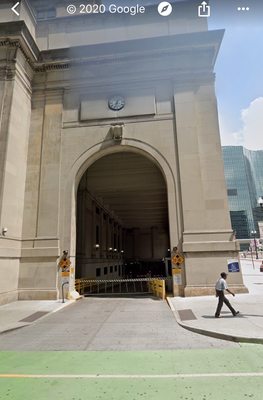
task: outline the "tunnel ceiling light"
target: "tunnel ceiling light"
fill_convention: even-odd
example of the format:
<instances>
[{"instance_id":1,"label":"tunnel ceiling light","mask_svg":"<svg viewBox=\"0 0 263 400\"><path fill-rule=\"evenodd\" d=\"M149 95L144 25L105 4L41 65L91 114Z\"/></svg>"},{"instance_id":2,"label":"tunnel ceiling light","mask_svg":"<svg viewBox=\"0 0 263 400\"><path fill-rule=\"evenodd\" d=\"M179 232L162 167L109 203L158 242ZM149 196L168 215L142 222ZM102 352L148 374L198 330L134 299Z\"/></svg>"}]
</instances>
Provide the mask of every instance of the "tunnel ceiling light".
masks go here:
<instances>
[{"instance_id":1,"label":"tunnel ceiling light","mask_svg":"<svg viewBox=\"0 0 263 400\"><path fill-rule=\"evenodd\" d=\"M263 198L261 195L258 199L258 201L257 201L260 207L263 208Z\"/></svg>"}]
</instances>

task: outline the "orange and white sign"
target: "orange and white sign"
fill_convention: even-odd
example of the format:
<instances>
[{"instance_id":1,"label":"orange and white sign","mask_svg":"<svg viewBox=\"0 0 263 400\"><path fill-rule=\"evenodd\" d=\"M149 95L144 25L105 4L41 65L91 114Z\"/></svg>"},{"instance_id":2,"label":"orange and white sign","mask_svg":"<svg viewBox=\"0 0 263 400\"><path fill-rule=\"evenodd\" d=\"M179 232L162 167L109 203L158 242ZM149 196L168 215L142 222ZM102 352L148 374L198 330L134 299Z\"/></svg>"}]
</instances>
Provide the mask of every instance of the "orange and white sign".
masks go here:
<instances>
[{"instance_id":1,"label":"orange and white sign","mask_svg":"<svg viewBox=\"0 0 263 400\"><path fill-rule=\"evenodd\" d=\"M180 254L175 254L172 258L172 264L176 265L180 265L184 263L184 257Z\"/></svg>"}]
</instances>

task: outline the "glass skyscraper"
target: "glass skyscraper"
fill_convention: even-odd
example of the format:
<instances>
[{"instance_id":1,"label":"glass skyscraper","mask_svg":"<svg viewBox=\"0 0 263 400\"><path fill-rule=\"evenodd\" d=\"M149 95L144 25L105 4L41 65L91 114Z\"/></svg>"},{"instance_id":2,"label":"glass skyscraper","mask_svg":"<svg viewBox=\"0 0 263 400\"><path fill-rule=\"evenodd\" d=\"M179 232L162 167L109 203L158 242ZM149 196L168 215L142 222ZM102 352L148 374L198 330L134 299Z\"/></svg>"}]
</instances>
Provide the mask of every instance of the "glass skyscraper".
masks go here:
<instances>
[{"instance_id":1,"label":"glass skyscraper","mask_svg":"<svg viewBox=\"0 0 263 400\"><path fill-rule=\"evenodd\" d=\"M251 230L256 230L259 235L258 221L263 221L263 209L258 206L257 201L259 197L263 196L263 150L255 151L248 150L240 146L222 146L226 182L227 186L228 200L232 227L236 232L237 238L249 238Z\"/></svg>"}]
</instances>

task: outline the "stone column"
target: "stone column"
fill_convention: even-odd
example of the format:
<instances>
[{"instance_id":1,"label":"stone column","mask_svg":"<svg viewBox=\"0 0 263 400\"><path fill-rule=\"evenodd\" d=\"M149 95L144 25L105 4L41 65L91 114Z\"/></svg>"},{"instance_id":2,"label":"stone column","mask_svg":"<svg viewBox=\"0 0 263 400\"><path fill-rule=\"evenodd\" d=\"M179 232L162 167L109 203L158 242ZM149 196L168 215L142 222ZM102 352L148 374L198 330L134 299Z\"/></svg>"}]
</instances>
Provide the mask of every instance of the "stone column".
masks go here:
<instances>
[{"instance_id":1,"label":"stone column","mask_svg":"<svg viewBox=\"0 0 263 400\"><path fill-rule=\"evenodd\" d=\"M199 295L213 293L215 281L221 271L227 270L227 259L238 258L238 246L233 237L229 214L218 124L217 105L214 90L213 77L207 77L206 81L199 84L177 88L174 96L178 151L182 200L183 226L183 251L186 257L185 262L186 284L185 295ZM243 285L241 273L234 273L229 275L229 284L235 286L236 293L246 291Z\"/></svg>"},{"instance_id":2,"label":"stone column","mask_svg":"<svg viewBox=\"0 0 263 400\"><path fill-rule=\"evenodd\" d=\"M105 245L106 249L106 257L108 258L110 243L110 227L109 220L109 216L107 213L106 218L106 247Z\"/></svg>"},{"instance_id":3,"label":"stone column","mask_svg":"<svg viewBox=\"0 0 263 400\"><path fill-rule=\"evenodd\" d=\"M11 45L8 41L0 43L0 55L1 59L0 72L0 185L0 273L1 277L0 288L0 304L17 300L18 296L19 269L20 265L24 202L25 202L25 186L27 170L27 163L29 132L31 113L31 84L33 72L25 56L17 45Z\"/></svg>"},{"instance_id":4,"label":"stone column","mask_svg":"<svg viewBox=\"0 0 263 400\"><path fill-rule=\"evenodd\" d=\"M92 238L91 241L92 241L91 246L91 254L92 258L95 258L96 256L96 250L95 246L96 242L96 224L97 220L96 213L96 205L95 201L92 201L92 221L91 228L92 232L91 237Z\"/></svg>"},{"instance_id":5,"label":"stone column","mask_svg":"<svg viewBox=\"0 0 263 400\"><path fill-rule=\"evenodd\" d=\"M41 166L40 183L39 204L38 215L37 236L42 237L58 237L59 205L59 188L60 160L62 116L63 106L63 91L47 92L45 99L44 120L43 126L42 149Z\"/></svg>"},{"instance_id":6,"label":"stone column","mask_svg":"<svg viewBox=\"0 0 263 400\"><path fill-rule=\"evenodd\" d=\"M259 221L261 222L258 222L259 231L260 235L260 238L263 239L263 221Z\"/></svg>"},{"instance_id":7,"label":"stone column","mask_svg":"<svg viewBox=\"0 0 263 400\"><path fill-rule=\"evenodd\" d=\"M57 292L61 290L60 280L57 282L58 271L57 260L63 249L59 249L59 206L61 139L63 90L52 90L44 92L42 90L34 92L34 104L32 114L30 132L30 140L28 149L26 193L24 213L22 257L21 261L19 283L19 299L52 299L57 298ZM71 273L75 273L75 254L70 254L73 269ZM46 74L35 77L40 81Z\"/></svg>"},{"instance_id":8,"label":"stone column","mask_svg":"<svg viewBox=\"0 0 263 400\"><path fill-rule=\"evenodd\" d=\"M99 251L101 260L103 257L104 259L104 255L103 246L104 246L103 241L103 233L104 223L103 214L104 214L102 209L100 209L100 218L99 231L100 229L99 236L99 242L100 246Z\"/></svg>"}]
</instances>

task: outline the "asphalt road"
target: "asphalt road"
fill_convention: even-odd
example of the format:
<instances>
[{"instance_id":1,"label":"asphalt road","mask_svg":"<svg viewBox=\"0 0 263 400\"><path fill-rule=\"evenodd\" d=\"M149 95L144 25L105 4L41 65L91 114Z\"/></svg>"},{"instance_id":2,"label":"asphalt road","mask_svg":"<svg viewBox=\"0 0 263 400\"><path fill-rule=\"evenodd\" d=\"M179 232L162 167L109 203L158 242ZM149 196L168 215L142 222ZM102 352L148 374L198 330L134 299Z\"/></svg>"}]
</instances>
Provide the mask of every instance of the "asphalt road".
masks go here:
<instances>
[{"instance_id":1,"label":"asphalt road","mask_svg":"<svg viewBox=\"0 0 263 400\"><path fill-rule=\"evenodd\" d=\"M238 344L203 336L183 329L176 322L172 312L165 301L144 297L135 297L133 298L86 298L68 306L61 310L45 317L31 325L11 332L0 335L0 350L22 351L57 350L63 351L108 350L157 350L180 349L191 349L198 348L202 349L217 348L238 348Z\"/></svg>"}]
</instances>

